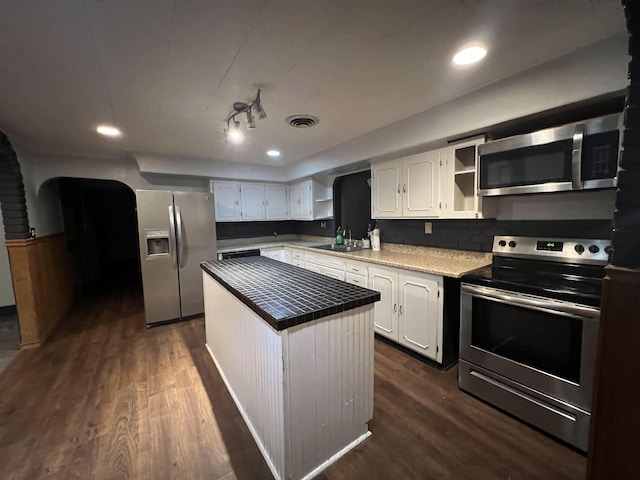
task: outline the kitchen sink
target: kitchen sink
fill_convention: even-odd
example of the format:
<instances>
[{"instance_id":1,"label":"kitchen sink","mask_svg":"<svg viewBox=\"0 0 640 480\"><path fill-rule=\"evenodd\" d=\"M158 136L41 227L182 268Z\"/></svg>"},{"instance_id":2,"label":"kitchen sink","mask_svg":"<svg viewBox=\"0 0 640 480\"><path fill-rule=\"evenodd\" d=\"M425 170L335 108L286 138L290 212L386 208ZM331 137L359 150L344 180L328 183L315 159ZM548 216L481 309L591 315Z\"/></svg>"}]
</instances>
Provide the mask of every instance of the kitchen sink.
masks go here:
<instances>
[{"instance_id":1,"label":"kitchen sink","mask_svg":"<svg viewBox=\"0 0 640 480\"><path fill-rule=\"evenodd\" d=\"M341 244L343 245L333 244L326 244L328 245L323 245L312 247L313 248L330 251L343 252L353 252L362 250L362 247L354 245L347 245Z\"/></svg>"}]
</instances>

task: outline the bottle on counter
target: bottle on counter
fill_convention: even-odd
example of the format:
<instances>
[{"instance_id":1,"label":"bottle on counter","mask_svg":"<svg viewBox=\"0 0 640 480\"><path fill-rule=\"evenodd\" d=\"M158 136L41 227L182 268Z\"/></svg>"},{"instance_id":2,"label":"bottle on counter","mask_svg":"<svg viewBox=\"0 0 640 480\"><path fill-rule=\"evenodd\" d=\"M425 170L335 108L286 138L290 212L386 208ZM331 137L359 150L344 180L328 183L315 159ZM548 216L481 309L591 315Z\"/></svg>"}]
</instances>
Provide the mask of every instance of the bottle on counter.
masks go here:
<instances>
[{"instance_id":1,"label":"bottle on counter","mask_svg":"<svg viewBox=\"0 0 640 480\"><path fill-rule=\"evenodd\" d=\"M335 241L336 245L342 245L343 243L343 239L341 226L340 228L339 226L336 232L336 236Z\"/></svg>"}]
</instances>

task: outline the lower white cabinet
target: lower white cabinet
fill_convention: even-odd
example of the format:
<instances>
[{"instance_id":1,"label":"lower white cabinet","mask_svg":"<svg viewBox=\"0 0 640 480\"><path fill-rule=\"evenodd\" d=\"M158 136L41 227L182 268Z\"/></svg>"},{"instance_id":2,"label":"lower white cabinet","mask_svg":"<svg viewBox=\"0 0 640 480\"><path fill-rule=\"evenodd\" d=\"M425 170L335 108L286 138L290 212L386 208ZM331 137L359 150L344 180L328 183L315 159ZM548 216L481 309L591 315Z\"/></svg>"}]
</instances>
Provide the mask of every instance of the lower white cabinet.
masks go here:
<instances>
[{"instance_id":1,"label":"lower white cabinet","mask_svg":"<svg viewBox=\"0 0 640 480\"><path fill-rule=\"evenodd\" d=\"M443 299L442 290L443 286L442 277L433 275L385 267L369 267L369 288L381 293L381 301L375 303L374 318L374 328L377 333L395 341L406 347L438 362L442 362Z\"/></svg>"},{"instance_id":2,"label":"lower white cabinet","mask_svg":"<svg viewBox=\"0 0 640 480\"><path fill-rule=\"evenodd\" d=\"M261 249L260 252L261 256L264 256L278 261L285 262L285 252L284 248L269 248L267 249Z\"/></svg>"},{"instance_id":3,"label":"lower white cabinet","mask_svg":"<svg viewBox=\"0 0 640 480\"><path fill-rule=\"evenodd\" d=\"M313 253L305 253L305 268L311 271L313 271L338 280L345 281L345 262L342 260L333 256Z\"/></svg>"},{"instance_id":4,"label":"lower white cabinet","mask_svg":"<svg viewBox=\"0 0 640 480\"><path fill-rule=\"evenodd\" d=\"M368 280L370 289L377 291L381 294L381 300L374 304L374 331L397 342L399 338L398 327L398 271L394 269L382 267L369 267L369 271Z\"/></svg>"}]
</instances>

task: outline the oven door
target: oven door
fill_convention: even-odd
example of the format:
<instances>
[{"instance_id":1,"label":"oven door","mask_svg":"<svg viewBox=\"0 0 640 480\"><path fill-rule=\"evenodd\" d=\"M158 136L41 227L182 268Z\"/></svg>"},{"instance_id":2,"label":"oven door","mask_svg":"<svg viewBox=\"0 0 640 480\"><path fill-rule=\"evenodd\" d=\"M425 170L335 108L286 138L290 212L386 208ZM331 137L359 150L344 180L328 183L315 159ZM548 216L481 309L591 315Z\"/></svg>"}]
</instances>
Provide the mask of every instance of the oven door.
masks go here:
<instances>
[{"instance_id":1,"label":"oven door","mask_svg":"<svg viewBox=\"0 0 640 480\"><path fill-rule=\"evenodd\" d=\"M599 308L579 305L568 302L487 287L463 283L461 287L461 311L460 358L543 394L590 412L599 319Z\"/></svg>"}]
</instances>

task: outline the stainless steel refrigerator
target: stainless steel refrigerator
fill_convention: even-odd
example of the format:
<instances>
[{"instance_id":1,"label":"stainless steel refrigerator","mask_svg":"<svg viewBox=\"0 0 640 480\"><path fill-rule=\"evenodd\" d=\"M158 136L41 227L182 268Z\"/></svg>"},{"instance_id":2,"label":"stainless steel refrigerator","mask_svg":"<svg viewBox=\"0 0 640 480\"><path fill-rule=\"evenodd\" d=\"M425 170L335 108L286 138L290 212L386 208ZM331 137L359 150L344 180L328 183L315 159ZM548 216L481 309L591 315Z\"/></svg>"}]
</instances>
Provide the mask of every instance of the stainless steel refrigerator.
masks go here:
<instances>
[{"instance_id":1,"label":"stainless steel refrigerator","mask_svg":"<svg viewBox=\"0 0 640 480\"><path fill-rule=\"evenodd\" d=\"M154 190L136 190L142 279L144 295L145 313L147 326L187 318L204 312L202 277L200 262L216 258L216 240L213 193L177 192Z\"/></svg>"}]
</instances>

